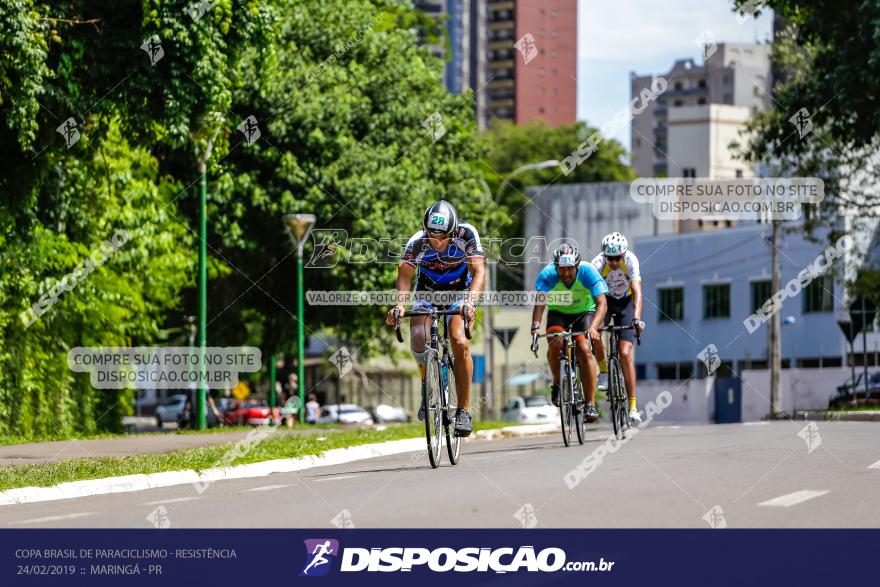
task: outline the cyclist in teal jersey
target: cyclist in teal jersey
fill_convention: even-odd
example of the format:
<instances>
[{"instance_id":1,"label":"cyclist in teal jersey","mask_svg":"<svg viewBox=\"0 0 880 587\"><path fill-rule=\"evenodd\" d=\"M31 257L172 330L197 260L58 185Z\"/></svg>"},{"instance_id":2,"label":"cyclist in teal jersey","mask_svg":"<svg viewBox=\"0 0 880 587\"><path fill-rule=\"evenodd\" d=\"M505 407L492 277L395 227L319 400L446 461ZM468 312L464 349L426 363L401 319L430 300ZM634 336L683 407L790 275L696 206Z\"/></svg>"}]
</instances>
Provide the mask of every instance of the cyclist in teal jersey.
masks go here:
<instances>
[{"instance_id":1,"label":"cyclist in teal jersey","mask_svg":"<svg viewBox=\"0 0 880 587\"><path fill-rule=\"evenodd\" d=\"M607 284L592 264L581 261L577 248L565 243L554 252L554 262L546 265L539 274L534 288L538 291L554 294L558 292L571 294L571 303L563 305L552 303L536 304L533 310L531 333L539 330L545 306L548 310L546 333L561 332L569 329L588 332L589 342L583 335L576 337L575 342L581 379L584 385L586 403L584 416L587 422L593 422L599 417L595 402L597 371L592 355L592 344L601 340L597 327L603 324L607 306L606 302ZM553 379L551 390L551 398L554 405L559 406L560 355L563 339L555 338L549 345L547 358Z\"/></svg>"}]
</instances>

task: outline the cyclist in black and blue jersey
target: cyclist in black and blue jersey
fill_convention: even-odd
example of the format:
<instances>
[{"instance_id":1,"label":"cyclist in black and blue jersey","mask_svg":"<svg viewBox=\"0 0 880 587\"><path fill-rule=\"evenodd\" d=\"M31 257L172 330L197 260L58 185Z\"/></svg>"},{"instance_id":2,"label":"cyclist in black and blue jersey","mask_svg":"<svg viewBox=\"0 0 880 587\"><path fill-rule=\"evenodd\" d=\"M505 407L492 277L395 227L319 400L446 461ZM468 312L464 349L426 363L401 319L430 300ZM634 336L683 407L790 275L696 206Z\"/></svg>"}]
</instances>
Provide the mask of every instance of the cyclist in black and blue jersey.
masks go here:
<instances>
[{"instance_id":1,"label":"cyclist in black and blue jersey","mask_svg":"<svg viewBox=\"0 0 880 587\"><path fill-rule=\"evenodd\" d=\"M417 298L412 310L432 308L430 300L418 300L419 292L462 292L464 300L450 304L449 309L462 307L470 322L475 314L475 302L483 290L485 280L484 257L478 233L472 225L459 221L455 208L448 201L440 200L432 205L425 211L422 228L409 239L398 267L396 290L400 295L409 292L415 277L415 287L413 291ZM469 413L470 389L473 367L468 340L465 335L463 317L447 316L448 331L453 354L458 407L455 417L455 435L468 436L472 430L471 417ZM410 328L410 346L424 381L430 334L430 318L423 316L411 317ZM388 312L386 323L393 326L395 308L402 314L405 310L404 304L400 303ZM425 416L424 404L419 408L418 419L423 420Z\"/></svg>"}]
</instances>

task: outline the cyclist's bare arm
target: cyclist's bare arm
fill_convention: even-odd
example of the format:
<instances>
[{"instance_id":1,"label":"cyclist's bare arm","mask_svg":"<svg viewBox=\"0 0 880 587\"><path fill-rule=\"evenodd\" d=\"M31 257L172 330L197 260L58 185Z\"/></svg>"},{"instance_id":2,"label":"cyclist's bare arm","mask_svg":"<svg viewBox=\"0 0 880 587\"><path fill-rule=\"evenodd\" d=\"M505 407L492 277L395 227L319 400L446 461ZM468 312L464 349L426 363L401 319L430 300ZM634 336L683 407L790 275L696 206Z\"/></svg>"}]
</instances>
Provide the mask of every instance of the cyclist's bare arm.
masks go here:
<instances>
[{"instance_id":1,"label":"cyclist's bare arm","mask_svg":"<svg viewBox=\"0 0 880 587\"><path fill-rule=\"evenodd\" d=\"M595 342L600 342L601 340L598 329L604 323L604 319L607 312L607 306L606 295L602 294L595 296L594 301L596 306L595 313L588 331L590 335L591 340Z\"/></svg>"},{"instance_id":2,"label":"cyclist's bare arm","mask_svg":"<svg viewBox=\"0 0 880 587\"><path fill-rule=\"evenodd\" d=\"M532 325L537 324L540 328L540 324L545 310L546 304L536 304L533 309L532 318Z\"/></svg>"},{"instance_id":3,"label":"cyclist's bare arm","mask_svg":"<svg viewBox=\"0 0 880 587\"><path fill-rule=\"evenodd\" d=\"M398 294L405 294L409 292L411 288L413 278L416 273L416 266L403 262L398 265L398 275L395 286L395 289ZM401 314L406 310L402 300L398 300L398 303L388 313L386 319L386 325L394 325L394 319L393 312L396 307Z\"/></svg>"},{"instance_id":4,"label":"cyclist's bare arm","mask_svg":"<svg viewBox=\"0 0 880 587\"><path fill-rule=\"evenodd\" d=\"M642 284L640 279L635 279L630 284L633 294L633 304L634 318L637 320L641 320L643 300L642 291Z\"/></svg>"}]
</instances>

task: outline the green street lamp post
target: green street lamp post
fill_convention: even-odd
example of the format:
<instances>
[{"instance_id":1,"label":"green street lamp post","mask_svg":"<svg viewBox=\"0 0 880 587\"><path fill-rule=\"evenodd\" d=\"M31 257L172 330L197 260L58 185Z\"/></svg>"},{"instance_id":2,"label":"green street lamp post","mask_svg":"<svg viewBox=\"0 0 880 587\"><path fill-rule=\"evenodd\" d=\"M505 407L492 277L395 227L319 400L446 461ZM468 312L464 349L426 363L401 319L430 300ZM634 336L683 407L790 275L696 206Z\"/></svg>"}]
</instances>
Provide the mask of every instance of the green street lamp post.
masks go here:
<instances>
[{"instance_id":1,"label":"green street lamp post","mask_svg":"<svg viewBox=\"0 0 880 587\"><path fill-rule=\"evenodd\" d=\"M309 214L289 214L284 216L282 220L288 229L297 248L297 346L298 358L297 362L298 372L298 388L299 402L298 419L301 424L304 420L304 391L305 385L304 362L304 312L303 253L303 247L316 221L316 216Z\"/></svg>"},{"instance_id":2,"label":"green street lamp post","mask_svg":"<svg viewBox=\"0 0 880 587\"><path fill-rule=\"evenodd\" d=\"M206 199L207 191L206 168L205 160L201 160L199 166L200 176L199 231L200 240L199 251L199 306L198 310L199 330L199 363L200 367L197 408L198 419L197 423L198 429L202 430L206 429L206 409L207 387L205 372L206 322L207 290L207 220Z\"/></svg>"}]
</instances>

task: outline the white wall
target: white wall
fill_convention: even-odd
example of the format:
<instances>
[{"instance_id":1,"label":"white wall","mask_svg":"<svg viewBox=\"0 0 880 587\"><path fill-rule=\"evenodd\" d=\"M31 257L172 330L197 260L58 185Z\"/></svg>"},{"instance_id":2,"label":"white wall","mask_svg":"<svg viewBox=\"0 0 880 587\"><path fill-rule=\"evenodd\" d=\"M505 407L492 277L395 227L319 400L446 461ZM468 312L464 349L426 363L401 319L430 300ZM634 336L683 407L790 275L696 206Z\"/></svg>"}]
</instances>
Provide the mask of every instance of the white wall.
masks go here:
<instances>
[{"instance_id":1,"label":"white wall","mask_svg":"<svg viewBox=\"0 0 880 587\"><path fill-rule=\"evenodd\" d=\"M794 369L781 371L780 382L782 393L782 411L790 412L796 409L827 409L829 400L836 392L836 387L850 377L852 371L848 368L830 368L826 369ZM756 421L762 419L769 411L770 399L769 370L745 370L740 373L743 380L742 389L742 421Z\"/></svg>"},{"instance_id":2,"label":"white wall","mask_svg":"<svg viewBox=\"0 0 880 587\"><path fill-rule=\"evenodd\" d=\"M672 404L652 419L652 425L676 424L680 423L697 424L707 424L711 422L711 411L714 400L711 394L714 382L714 378L694 379L684 381L674 380L646 380L637 382L637 389L638 407L645 418L645 409L648 402L655 402L658 395L664 391L669 391L673 396Z\"/></svg>"}]
</instances>

